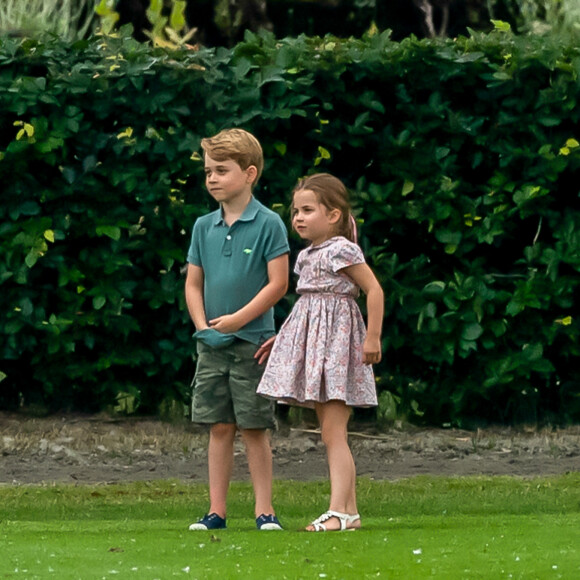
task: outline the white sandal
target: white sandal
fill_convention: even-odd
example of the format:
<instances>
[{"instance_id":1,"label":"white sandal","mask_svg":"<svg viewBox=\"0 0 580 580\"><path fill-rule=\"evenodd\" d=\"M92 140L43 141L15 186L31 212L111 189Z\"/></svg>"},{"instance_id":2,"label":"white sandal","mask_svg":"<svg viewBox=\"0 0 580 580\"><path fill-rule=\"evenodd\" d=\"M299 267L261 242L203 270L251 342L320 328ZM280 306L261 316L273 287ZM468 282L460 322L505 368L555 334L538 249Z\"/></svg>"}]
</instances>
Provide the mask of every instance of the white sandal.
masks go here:
<instances>
[{"instance_id":1,"label":"white sandal","mask_svg":"<svg viewBox=\"0 0 580 580\"><path fill-rule=\"evenodd\" d=\"M359 528L347 527L349 525L360 519L360 514L348 514L329 510L311 523L310 525L314 527L313 531L317 532L322 531L353 531ZM340 521L340 529L332 530L327 530L325 523L323 523L334 517Z\"/></svg>"}]
</instances>

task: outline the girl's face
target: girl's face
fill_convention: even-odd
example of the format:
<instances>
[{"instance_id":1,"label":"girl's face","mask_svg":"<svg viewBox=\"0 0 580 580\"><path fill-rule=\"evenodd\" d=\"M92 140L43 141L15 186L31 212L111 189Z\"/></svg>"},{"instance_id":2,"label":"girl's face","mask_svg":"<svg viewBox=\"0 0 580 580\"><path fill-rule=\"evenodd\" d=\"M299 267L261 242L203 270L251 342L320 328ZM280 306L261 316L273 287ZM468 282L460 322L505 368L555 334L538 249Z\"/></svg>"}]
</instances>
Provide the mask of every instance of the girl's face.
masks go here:
<instances>
[{"instance_id":1,"label":"girl's face","mask_svg":"<svg viewBox=\"0 0 580 580\"><path fill-rule=\"evenodd\" d=\"M294 193L292 208L292 223L293 227L302 238L311 241L313 245L318 245L334 236L336 225L340 218L340 211L337 209L330 210L319 201L317 196L312 190L300 190Z\"/></svg>"}]
</instances>

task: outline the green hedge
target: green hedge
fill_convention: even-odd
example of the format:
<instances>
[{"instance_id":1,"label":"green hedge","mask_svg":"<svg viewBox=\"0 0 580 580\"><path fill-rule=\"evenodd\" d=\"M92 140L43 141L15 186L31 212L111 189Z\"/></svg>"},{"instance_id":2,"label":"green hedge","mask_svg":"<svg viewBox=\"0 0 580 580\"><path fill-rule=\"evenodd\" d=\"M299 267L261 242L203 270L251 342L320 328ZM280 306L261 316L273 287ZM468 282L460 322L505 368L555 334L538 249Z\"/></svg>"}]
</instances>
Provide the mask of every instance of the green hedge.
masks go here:
<instances>
[{"instance_id":1,"label":"green hedge","mask_svg":"<svg viewBox=\"0 0 580 580\"><path fill-rule=\"evenodd\" d=\"M517 37L502 31L453 40L391 41L386 34L358 40L284 38L250 35L233 49L165 51L137 43L124 30L119 37L97 37L73 44L0 38L0 311L0 370L6 377L0 384L0 407L39 403L51 409L98 410L110 405L125 392L137 397L142 412L154 412L163 400L186 399L193 370L191 328L184 304L182 270L194 219L212 208L203 187L202 165L197 155L201 138L227 126L243 126L259 136L268 162L257 195L287 217L288 194L298 177L312 170L331 171L350 186L361 225L361 244L386 289L385 360L376 368L381 399L380 417L403 416L432 423L576 421L580 418L579 315L575 299L580 284L579 105L580 50L553 37ZM279 318L289 310L292 295L278 306Z\"/></svg>"}]
</instances>

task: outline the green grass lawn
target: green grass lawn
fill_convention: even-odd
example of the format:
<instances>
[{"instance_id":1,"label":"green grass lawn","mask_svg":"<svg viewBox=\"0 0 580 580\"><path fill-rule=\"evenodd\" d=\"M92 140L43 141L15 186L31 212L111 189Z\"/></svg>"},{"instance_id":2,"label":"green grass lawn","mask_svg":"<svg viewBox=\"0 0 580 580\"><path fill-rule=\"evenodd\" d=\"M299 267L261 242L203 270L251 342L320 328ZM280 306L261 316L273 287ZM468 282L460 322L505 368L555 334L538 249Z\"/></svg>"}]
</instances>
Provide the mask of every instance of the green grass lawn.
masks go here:
<instances>
[{"instance_id":1,"label":"green grass lawn","mask_svg":"<svg viewBox=\"0 0 580 580\"><path fill-rule=\"evenodd\" d=\"M446 478L420 477L392 482L360 479L358 489L363 529L347 533L307 533L299 530L328 506L329 484L280 481L275 483L275 502L285 532L257 532L253 521L252 492L249 483L232 484L227 530L216 532L188 532L187 525L203 514L207 504L207 487L172 481L90 486L0 486L0 578L102 579L231 578L274 579L440 578L445 580L481 578L498 579L580 579L580 473L557 477L530 479L499 477Z\"/></svg>"}]
</instances>

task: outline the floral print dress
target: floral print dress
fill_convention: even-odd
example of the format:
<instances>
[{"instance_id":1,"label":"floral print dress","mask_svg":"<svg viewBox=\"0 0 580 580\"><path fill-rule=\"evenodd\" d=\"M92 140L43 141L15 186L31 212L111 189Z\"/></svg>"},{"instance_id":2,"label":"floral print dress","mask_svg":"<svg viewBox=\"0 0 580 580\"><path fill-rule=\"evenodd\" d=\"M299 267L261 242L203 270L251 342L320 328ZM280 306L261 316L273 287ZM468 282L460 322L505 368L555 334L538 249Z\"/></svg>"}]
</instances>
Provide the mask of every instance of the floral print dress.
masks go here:
<instances>
[{"instance_id":1,"label":"floral print dress","mask_svg":"<svg viewBox=\"0 0 580 580\"><path fill-rule=\"evenodd\" d=\"M332 400L342 400L349 406L366 407L377 405L375 382L371 365L363 364L362 359L366 328L356 300L359 294L359 287L345 274L339 271L345 267L365 262L361 249L354 243L341 236L336 236L316 246L309 246L299 254L294 270L299 276L297 292L300 296L289 316L282 326L277 336L257 393L290 404L313 407L315 402L326 402Z\"/></svg>"}]
</instances>

